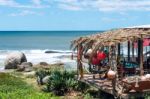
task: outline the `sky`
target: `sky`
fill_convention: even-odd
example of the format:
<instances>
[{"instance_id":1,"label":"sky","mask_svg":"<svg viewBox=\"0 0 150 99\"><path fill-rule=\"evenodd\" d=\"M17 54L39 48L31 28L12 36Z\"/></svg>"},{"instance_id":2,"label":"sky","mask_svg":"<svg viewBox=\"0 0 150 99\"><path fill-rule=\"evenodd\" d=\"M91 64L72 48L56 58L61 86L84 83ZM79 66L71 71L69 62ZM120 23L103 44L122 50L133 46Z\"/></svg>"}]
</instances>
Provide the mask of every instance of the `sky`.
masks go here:
<instances>
[{"instance_id":1,"label":"sky","mask_svg":"<svg viewBox=\"0 0 150 99\"><path fill-rule=\"evenodd\" d=\"M132 26L145 25L150 24L150 0L0 0L0 29L1 31L14 30L28 30L26 31L38 30L61 31L66 30L70 31L71 30L107 30L117 28L127 27Z\"/></svg>"}]
</instances>

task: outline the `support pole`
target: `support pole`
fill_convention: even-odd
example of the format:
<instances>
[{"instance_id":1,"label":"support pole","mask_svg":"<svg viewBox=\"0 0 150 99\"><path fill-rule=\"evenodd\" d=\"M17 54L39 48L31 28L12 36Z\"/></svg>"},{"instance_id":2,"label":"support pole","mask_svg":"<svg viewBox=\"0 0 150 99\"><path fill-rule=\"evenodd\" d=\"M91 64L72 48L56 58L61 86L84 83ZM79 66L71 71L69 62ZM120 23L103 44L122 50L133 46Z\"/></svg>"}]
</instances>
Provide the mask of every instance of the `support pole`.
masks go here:
<instances>
[{"instance_id":1,"label":"support pole","mask_svg":"<svg viewBox=\"0 0 150 99\"><path fill-rule=\"evenodd\" d=\"M143 65L143 41L144 40L140 39L138 41L138 57L140 68L140 75L143 75L144 74Z\"/></svg>"},{"instance_id":2,"label":"support pole","mask_svg":"<svg viewBox=\"0 0 150 99\"><path fill-rule=\"evenodd\" d=\"M128 41L128 61L130 61L130 41Z\"/></svg>"},{"instance_id":3,"label":"support pole","mask_svg":"<svg viewBox=\"0 0 150 99\"><path fill-rule=\"evenodd\" d=\"M118 47L118 49L117 62L118 75L118 77L122 79L123 77L123 66L121 64L121 60L120 62L121 56L121 46L119 42Z\"/></svg>"},{"instance_id":4,"label":"support pole","mask_svg":"<svg viewBox=\"0 0 150 99\"><path fill-rule=\"evenodd\" d=\"M78 79L80 74L80 79L83 78L83 68L82 64L81 60L82 62L83 49L81 44L79 44L78 47L77 54L78 52L77 57L77 69L78 77Z\"/></svg>"},{"instance_id":5,"label":"support pole","mask_svg":"<svg viewBox=\"0 0 150 99\"><path fill-rule=\"evenodd\" d=\"M117 93L118 89L117 90L118 81L118 77L117 66L117 62L116 58L117 58L116 50L116 46L111 46L110 53L110 60L109 60L111 65L111 69L116 72L116 76L115 77L112 81L113 93L114 97L116 98L117 97Z\"/></svg>"},{"instance_id":6,"label":"support pole","mask_svg":"<svg viewBox=\"0 0 150 99\"><path fill-rule=\"evenodd\" d=\"M118 45L118 56L120 56L120 42Z\"/></svg>"},{"instance_id":7,"label":"support pole","mask_svg":"<svg viewBox=\"0 0 150 99\"><path fill-rule=\"evenodd\" d=\"M133 62L135 58L134 53L134 42L132 42L132 60Z\"/></svg>"},{"instance_id":8,"label":"support pole","mask_svg":"<svg viewBox=\"0 0 150 99\"><path fill-rule=\"evenodd\" d=\"M137 59L138 63L139 64L140 64L140 60L141 56L140 57L141 53L140 55L141 49L141 40L139 38L137 44L138 42L138 61Z\"/></svg>"},{"instance_id":9,"label":"support pole","mask_svg":"<svg viewBox=\"0 0 150 99\"><path fill-rule=\"evenodd\" d=\"M111 54L111 48L110 45L108 49L109 53L108 58L108 63L111 69L111 61L110 60L111 56L110 58Z\"/></svg>"},{"instance_id":10,"label":"support pole","mask_svg":"<svg viewBox=\"0 0 150 99\"><path fill-rule=\"evenodd\" d=\"M79 78L79 46L77 46L77 78Z\"/></svg>"}]
</instances>

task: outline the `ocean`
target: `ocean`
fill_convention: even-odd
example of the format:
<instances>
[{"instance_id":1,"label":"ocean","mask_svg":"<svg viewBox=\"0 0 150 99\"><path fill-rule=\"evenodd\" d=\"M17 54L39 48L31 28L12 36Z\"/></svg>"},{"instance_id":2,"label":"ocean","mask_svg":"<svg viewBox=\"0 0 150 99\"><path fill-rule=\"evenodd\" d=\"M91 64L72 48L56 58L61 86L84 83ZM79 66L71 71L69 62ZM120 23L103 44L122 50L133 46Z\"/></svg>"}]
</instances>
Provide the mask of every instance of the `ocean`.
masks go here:
<instances>
[{"instance_id":1,"label":"ocean","mask_svg":"<svg viewBox=\"0 0 150 99\"><path fill-rule=\"evenodd\" d=\"M54 63L61 62L66 63L66 66L70 66L71 68L71 65L75 64L75 61L67 58L61 58L64 56L70 56L71 54L70 45L70 41L78 37L87 35L94 34L102 31L0 31L0 66L2 70L4 67L4 61L6 57L9 53L19 51L25 53L26 56L28 61L34 63L32 64L36 64L40 62L46 62L51 64ZM45 53L45 51L56 51L59 53Z\"/></svg>"}]
</instances>

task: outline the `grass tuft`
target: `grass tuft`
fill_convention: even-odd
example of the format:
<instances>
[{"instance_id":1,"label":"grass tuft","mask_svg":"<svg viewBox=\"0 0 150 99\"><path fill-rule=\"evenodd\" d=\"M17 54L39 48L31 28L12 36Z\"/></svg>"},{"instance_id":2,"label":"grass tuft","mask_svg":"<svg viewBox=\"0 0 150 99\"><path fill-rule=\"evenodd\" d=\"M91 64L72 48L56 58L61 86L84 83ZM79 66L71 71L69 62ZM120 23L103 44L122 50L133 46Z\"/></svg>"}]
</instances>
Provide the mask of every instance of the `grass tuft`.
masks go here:
<instances>
[{"instance_id":1,"label":"grass tuft","mask_svg":"<svg viewBox=\"0 0 150 99\"><path fill-rule=\"evenodd\" d=\"M0 99L58 99L58 98L54 96L54 95L50 93L46 93L38 91L37 90L32 87L34 86L29 85L25 82L21 78L12 76L12 75L5 73L0 73Z\"/></svg>"}]
</instances>

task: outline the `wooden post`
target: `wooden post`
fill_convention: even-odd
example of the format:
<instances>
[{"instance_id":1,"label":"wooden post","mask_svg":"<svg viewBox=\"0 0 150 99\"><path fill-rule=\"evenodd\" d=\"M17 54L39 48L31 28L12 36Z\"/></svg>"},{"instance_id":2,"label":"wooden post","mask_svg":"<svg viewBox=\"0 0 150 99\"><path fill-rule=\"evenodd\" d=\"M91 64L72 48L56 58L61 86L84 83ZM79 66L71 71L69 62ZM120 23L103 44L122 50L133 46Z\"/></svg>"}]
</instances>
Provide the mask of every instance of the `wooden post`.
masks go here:
<instances>
[{"instance_id":1,"label":"wooden post","mask_svg":"<svg viewBox=\"0 0 150 99\"><path fill-rule=\"evenodd\" d=\"M144 74L143 67L143 41L144 40L140 39L138 41L138 57L140 68L140 75L143 75Z\"/></svg>"},{"instance_id":2,"label":"wooden post","mask_svg":"<svg viewBox=\"0 0 150 99\"><path fill-rule=\"evenodd\" d=\"M123 77L123 66L121 64L121 60L120 62L121 58L121 53L120 55L121 51L120 53L121 47L120 42L118 45L118 49L117 62L118 75L118 77L122 79Z\"/></svg>"},{"instance_id":3,"label":"wooden post","mask_svg":"<svg viewBox=\"0 0 150 99\"><path fill-rule=\"evenodd\" d=\"M132 60L133 62L135 58L134 53L134 42L132 42Z\"/></svg>"},{"instance_id":4,"label":"wooden post","mask_svg":"<svg viewBox=\"0 0 150 99\"><path fill-rule=\"evenodd\" d=\"M109 50L108 57L108 63L110 67L111 65L110 59L111 57L110 58L111 52L111 47L109 45L108 52Z\"/></svg>"},{"instance_id":5,"label":"wooden post","mask_svg":"<svg viewBox=\"0 0 150 99\"><path fill-rule=\"evenodd\" d=\"M128 61L130 61L130 41L128 41Z\"/></svg>"},{"instance_id":6,"label":"wooden post","mask_svg":"<svg viewBox=\"0 0 150 99\"><path fill-rule=\"evenodd\" d=\"M79 46L77 46L77 78L79 78Z\"/></svg>"},{"instance_id":7,"label":"wooden post","mask_svg":"<svg viewBox=\"0 0 150 99\"><path fill-rule=\"evenodd\" d=\"M137 43L138 47L138 61L137 59L138 63L139 64L140 64L140 60L141 56L140 58L141 53L140 55L141 49L141 40L139 38L137 42L138 44Z\"/></svg>"},{"instance_id":8,"label":"wooden post","mask_svg":"<svg viewBox=\"0 0 150 99\"><path fill-rule=\"evenodd\" d=\"M118 56L120 56L120 42L118 45Z\"/></svg>"},{"instance_id":9,"label":"wooden post","mask_svg":"<svg viewBox=\"0 0 150 99\"><path fill-rule=\"evenodd\" d=\"M117 57L116 50L116 46L112 46L111 49L110 59L111 69L116 72L116 76L115 77L112 81L113 93L113 94L116 99L117 95L117 93L118 89L117 91L118 77L117 64L117 59L116 61Z\"/></svg>"},{"instance_id":10,"label":"wooden post","mask_svg":"<svg viewBox=\"0 0 150 99\"><path fill-rule=\"evenodd\" d=\"M71 60L73 60L73 51L71 54Z\"/></svg>"},{"instance_id":11,"label":"wooden post","mask_svg":"<svg viewBox=\"0 0 150 99\"><path fill-rule=\"evenodd\" d=\"M82 64L81 60L82 62L83 49L81 44L78 45L78 49L77 53L78 51L77 58L77 68L78 78L79 76L80 74L80 78L83 78L83 68Z\"/></svg>"}]
</instances>

